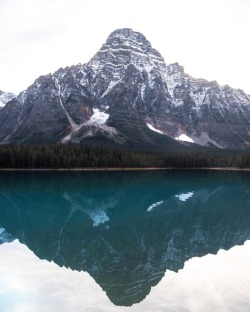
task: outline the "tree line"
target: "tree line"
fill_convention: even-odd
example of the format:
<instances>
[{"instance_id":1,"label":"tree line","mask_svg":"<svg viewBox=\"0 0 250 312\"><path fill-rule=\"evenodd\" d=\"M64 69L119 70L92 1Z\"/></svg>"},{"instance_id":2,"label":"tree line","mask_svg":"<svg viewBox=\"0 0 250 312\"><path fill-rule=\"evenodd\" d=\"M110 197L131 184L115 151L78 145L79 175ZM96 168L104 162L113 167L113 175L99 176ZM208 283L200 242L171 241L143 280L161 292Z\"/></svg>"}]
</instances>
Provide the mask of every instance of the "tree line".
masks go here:
<instances>
[{"instance_id":1,"label":"tree line","mask_svg":"<svg viewBox=\"0 0 250 312\"><path fill-rule=\"evenodd\" d=\"M80 168L131 168L143 168L147 167L160 168L190 168L227 167L250 168L250 152L235 154L223 152L139 152L107 147L99 145L95 145L63 144L56 144L52 145L0 145L0 168L15 168L20 169L24 168L31 169L37 169Z\"/></svg>"}]
</instances>

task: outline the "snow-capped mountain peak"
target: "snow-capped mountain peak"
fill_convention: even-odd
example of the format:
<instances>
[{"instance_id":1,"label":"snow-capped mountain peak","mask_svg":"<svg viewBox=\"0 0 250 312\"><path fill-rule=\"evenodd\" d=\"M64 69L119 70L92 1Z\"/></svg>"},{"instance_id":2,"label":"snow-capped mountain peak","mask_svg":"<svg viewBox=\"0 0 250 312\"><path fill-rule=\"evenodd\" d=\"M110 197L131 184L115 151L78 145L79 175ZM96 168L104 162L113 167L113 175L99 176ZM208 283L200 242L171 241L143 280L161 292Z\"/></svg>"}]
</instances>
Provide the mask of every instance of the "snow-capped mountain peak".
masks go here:
<instances>
[{"instance_id":1,"label":"snow-capped mountain peak","mask_svg":"<svg viewBox=\"0 0 250 312\"><path fill-rule=\"evenodd\" d=\"M124 28L113 31L100 49L87 64L61 68L54 73L39 77L29 88L22 93L0 112L0 141L7 143L12 142L25 142L38 143L59 142L85 142L87 137L91 137L92 142L109 139L114 144L119 144L129 146L138 146L138 142L149 148L163 148L169 144L175 146L182 144L180 134L185 134L185 139L190 138L194 143L225 148L245 148L250 146L250 97L241 90L237 90L226 86L220 86L214 81L210 82L203 79L196 79L185 73L184 68L177 63L166 65L162 56L151 45L145 36L128 28Z\"/></svg>"},{"instance_id":2,"label":"snow-capped mountain peak","mask_svg":"<svg viewBox=\"0 0 250 312\"><path fill-rule=\"evenodd\" d=\"M17 97L12 93L11 93L0 91L0 107L2 107L14 98Z\"/></svg>"}]
</instances>

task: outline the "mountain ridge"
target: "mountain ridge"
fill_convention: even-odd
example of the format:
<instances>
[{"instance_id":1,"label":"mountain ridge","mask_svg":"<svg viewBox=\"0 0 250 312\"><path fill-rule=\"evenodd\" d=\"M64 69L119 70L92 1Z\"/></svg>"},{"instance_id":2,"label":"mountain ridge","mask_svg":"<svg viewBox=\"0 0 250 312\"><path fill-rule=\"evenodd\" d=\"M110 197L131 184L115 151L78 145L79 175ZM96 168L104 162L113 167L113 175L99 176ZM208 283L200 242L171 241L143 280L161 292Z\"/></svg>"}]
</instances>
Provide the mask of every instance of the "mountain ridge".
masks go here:
<instances>
[{"instance_id":1,"label":"mountain ridge","mask_svg":"<svg viewBox=\"0 0 250 312\"><path fill-rule=\"evenodd\" d=\"M104 141L108 140L111 144L121 146L148 145L150 150L155 148L154 139L161 141L160 145L178 146L179 142L175 142L175 138L185 135L199 145L241 149L250 147L250 97L241 90L232 88L228 86L219 86L216 81L209 82L204 79L195 79L184 72L184 68L177 63L166 65L162 56L153 48L145 36L128 28L113 31L101 48L91 59L88 63L59 69L55 73L40 77L26 90L20 93L18 97L10 102L0 113L0 139L2 143L51 143L64 142L82 143L88 141ZM106 120L102 122L97 122L96 115L106 114Z\"/></svg>"}]
</instances>

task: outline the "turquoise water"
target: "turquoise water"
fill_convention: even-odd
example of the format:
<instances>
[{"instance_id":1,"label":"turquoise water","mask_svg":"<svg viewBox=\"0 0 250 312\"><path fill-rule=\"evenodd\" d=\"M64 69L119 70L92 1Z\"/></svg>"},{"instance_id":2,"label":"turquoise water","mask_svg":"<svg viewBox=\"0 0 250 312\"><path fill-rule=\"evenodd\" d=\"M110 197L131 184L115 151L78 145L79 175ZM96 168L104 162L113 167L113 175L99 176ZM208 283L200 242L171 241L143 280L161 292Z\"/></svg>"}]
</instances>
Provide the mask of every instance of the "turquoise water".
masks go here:
<instances>
[{"instance_id":1,"label":"turquoise water","mask_svg":"<svg viewBox=\"0 0 250 312\"><path fill-rule=\"evenodd\" d=\"M207 259L207 255L216 254L221 250L228 250L238 245L243 245L250 237L250 174L246 172L174 171L139 172L1 172L0 183L0 255L7 257L10 264L17 249L20 257L30 251L35 255L34 261L46 260L46 264L57 268L62 276L72 271L78 275L86 272L105 293L110 311L110 304L115 308L142 303L146 298L155 295L150 293L153 286L162 285L168 282L168 271L170 276L175 272L185 272L185 266L196 257ZM22 291L6 291L13 288L13 277L8 277L9 272L5 277L5 284L0 284L5 291L0 292L0 303L1 311L22 311L14 308L15 299L19 303ZM184 311L179 302L172 302L173 295L165 293L164 297L171 302L171 308L161 297L157 311ZM230 295L238 298L239 311L243 311L250 299L250 293L245 289L240 297L236 290ZM51 311L68 311L65 305L51 303ZM7 262L0 262L2 271L7 272L9 268L4 268ZM250 282L249 276L242 269L242 276L247 279L245 283ZM196 280L191 277L189 282L192 289L196 284ZM217 297L218 305L225 300L222 295ZM75 292L75 302L84 294ZM101 307L95 306L96 311L106 310L103 304ZM37 280L35 271L28 281ZM186 311L196 311L195 308L185 306ZM37 303L42 300L42 294L37 296ZM24 274L20 288L26 283ZM231 311L227 306L224 310L220 306L220 311ZM28 300L30 289L25 286ZM15 262L12 269L18 274ZM244 258L249 264L250 256ZM221 285L221 289L226 289L227 285ZM208 286L203 285L205 294ZM83 302L82 311L86 310ZM197 277L194 267L193 275ZM9 298L14 302L12 307ZM97 291L93 287L93 295ZM27 307L25 311L33 311ZM24 250L20 243L26 246Z\"/></svg>"}]
</instances>

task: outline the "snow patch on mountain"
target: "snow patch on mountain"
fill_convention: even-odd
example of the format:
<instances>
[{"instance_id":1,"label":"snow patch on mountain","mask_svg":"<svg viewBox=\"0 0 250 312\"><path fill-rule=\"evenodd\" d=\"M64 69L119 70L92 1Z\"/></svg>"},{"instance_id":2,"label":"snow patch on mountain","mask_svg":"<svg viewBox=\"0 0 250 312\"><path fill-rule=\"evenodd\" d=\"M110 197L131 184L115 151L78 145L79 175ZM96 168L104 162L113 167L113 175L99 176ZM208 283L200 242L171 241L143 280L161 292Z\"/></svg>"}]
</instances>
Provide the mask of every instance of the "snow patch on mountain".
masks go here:
<instances>
[{"instance_id":1,"label":"snow patch on mountain","mask_svg":"<svg viewBox=\"0 0 250 312\"><path fill-rule=\"evenodd\" d=\"M181 135L175 138L175 140L189 142L194 143L193 139L189 137L185 134L181 134Z\"/></svg>"},{"instance_id":2,"label":"snow patch on mountain","mask_svg":"<svg viewBox=\"0 0 250 312\"><path fill-rule=\"evenodd\" d=\"M157 129L153 126L151 124L147 124L148 128L153 131L157 132L161 134L163 134L163 132Z\"/></svg>"},{"instance_id":3,"label":"snow patch on mountain","mask_svg":"<svg viewBox=\"0 0 250 312\"><path fill-rule=\"evenodd\" d=\"M100 125L105 123L108 119L109 118L109 114L105 113L106 112L102 112L97 108L95 109L93 109L94 114L91 117L89 121L89 123L94 124Z\"/></svg>"},{"instance_id":4,"label":"snow patch on mountain","mask_svg":"<svg viewBox=\"0 0 250 312\"><path fill-rule=\"evenodd\" d=\"M14 98L17 97L12 93L7 93L0 91L0 107L4 107L5 105L6 104Z\"/></svg>"}]
</instances>

